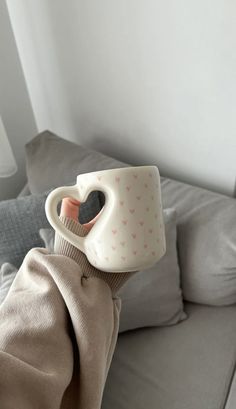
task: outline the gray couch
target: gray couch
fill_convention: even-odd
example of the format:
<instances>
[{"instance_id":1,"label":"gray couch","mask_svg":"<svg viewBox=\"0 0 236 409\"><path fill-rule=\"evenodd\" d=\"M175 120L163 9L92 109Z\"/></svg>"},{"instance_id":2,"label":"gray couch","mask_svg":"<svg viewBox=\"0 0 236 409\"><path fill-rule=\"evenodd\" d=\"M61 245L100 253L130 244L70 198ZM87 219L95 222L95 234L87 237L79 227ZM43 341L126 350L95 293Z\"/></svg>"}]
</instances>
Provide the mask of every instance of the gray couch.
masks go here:
<instances>
[{"instance_id":1,"label":"gray couch","mask_svg":"<svg viewBox=\"0 0 236 409\"><path fill-rule=\"evenodd\" d=\"M102 408L109 409L236 409L236 378L235 374L236 354L236 204L234 200L222 195L163 177L161 179L163 204L164 208L176 208L178 215L177 242L185 311L189 317L176 325L137 329L120 334L106 384ZM82 150L80 162L84 168L82 172L112 167L119 167L121 163L105 156L90 151ZM32 183L34 177L30 161L37 162L37 157L28 158L28 173L30 192L38 193ZM45 173L47 168L43 165L39 173L40 181L43 177L48 180ZM66 173L64 167L60 174L60 167L57 168L61 180ZM74 177L78 172L74 164ZM70 178L61 182L67 184ZM30 193L25 189L23 194ZM58 184L54 181L53 187Z\"/></svg>"}]
</instances>

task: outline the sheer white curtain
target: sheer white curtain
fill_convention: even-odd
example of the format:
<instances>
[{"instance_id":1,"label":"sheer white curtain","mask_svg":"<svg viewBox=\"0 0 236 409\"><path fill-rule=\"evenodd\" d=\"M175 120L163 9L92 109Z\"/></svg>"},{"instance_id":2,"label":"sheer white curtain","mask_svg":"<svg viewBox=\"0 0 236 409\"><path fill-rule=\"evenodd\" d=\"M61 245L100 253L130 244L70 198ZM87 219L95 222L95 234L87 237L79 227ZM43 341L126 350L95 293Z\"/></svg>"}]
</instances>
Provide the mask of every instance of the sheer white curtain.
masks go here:
<instances>
[{"instance_id":1,"label":"sheer white curtain","mask_svg":"<svg viewBox=\"0 0 236 409\"><path fill-rule=\"evenodd\" d=\"M14 174L17 170L17 165L6 133L1 117L0 118L0 177L8 177Z\"/></svg>"}]
</instances>

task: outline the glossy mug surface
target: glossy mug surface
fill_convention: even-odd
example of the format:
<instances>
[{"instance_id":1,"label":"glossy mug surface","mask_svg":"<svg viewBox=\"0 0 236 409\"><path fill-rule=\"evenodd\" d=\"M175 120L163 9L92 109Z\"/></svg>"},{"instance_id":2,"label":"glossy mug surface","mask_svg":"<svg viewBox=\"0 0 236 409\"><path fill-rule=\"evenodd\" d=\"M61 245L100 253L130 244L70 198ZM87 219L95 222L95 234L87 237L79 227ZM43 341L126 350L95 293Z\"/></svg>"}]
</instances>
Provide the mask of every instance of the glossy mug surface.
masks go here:
<instances>
[{"instance_id":1,"label":"glossy mug surface","mask_svg":"<svg viewBox=\"0 0 236 409\"><path fill-rule=\"evenodd\" d=\"M73 245L85 253L90 263L102 271L115 272L134 271L147 268L153 265L165 254L166 246L161 197L160 178L158 168L154 166L140 166L100 171L78 175L76 185L57 188L48 195L45 206L47 218L56 231ZM57 213L57 204L65 197L72 197L82 202L86 201L89 194L97 189L105 194L105 204L97 221L86 237L79 237L67 229L60 220Z\"/></svg>"}]
</instances>

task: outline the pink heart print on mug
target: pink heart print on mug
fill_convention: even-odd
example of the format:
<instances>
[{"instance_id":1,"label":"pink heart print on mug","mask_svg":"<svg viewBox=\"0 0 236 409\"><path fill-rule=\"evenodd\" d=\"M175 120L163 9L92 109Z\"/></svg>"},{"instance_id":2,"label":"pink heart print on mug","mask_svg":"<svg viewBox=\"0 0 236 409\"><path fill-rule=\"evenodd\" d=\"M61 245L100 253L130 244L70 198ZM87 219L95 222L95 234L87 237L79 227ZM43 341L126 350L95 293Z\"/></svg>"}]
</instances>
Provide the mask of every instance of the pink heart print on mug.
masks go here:
<instances>
[{"instance_id":1,"label":"pink heart print on mug","mask_svg":"<svg viewBox=\"0 0 236 409\"><path fill-rule=\"evenodd\" d=\"M151 267L165 254L166 246L161 197L160 176L157 166L141 166L106 170L79 175L75 186L67 186L58 188L51 192L47 198L45 208L47 217L53 228L66 240L79 249L85 254L91 264L102 271L113 272L135 271ZM79 237L67 229L61 221L57 213L57 204L65 197L72 197L82 202L86 201L89 194L97 190L103 192L105 196L105 204L95 224L86 237Z\"/></svg>"}]
</instances>

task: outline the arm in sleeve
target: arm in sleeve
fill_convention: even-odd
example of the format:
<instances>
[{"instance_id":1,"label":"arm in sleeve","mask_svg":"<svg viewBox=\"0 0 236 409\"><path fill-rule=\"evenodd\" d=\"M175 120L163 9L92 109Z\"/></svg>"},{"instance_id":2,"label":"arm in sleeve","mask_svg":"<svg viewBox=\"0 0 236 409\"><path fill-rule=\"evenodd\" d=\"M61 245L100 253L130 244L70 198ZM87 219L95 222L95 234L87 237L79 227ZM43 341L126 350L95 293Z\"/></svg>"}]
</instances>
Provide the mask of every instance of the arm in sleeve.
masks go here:
<instances>
[{"instance_id":1,"label":"arm in sleeve","mask_svg":"<svg viewBox=\"0 0 236 409\"><path fill-rule=\"evenodd\" d=\"M27 254L7 296L0 308L0 403L1 409L16 407L20 409L45 408L58 409L64 392L72 377L73 365L73 350L69 334L68 321L68 313L62 296L48 268L46 261L48 255L46 249L34 249ZM71 268L68 263L67 269ZM55 271L58 264L55 264Z\"/></svg>"},{"instance_id":2,"label":"arm in sleeve","mask_svg":"<svg viewBox=\"0 0 236 409\"><path fill-rule=\"evenodd\" d=\"M114 294L130 274L114 274L101 272L90 265L85 256L62 239L57 237L54 254L49 254L46 249L33 249L28 253L0 310L0 389L1 409L6 409L17 406L18 409L39 408L50 409L74 408L99 409L101 405L103 390L116 343L119 323L120 301ZM76 222L69 219L62 221L76 233L82 227Z\"/></svg>"}]
</instances>

